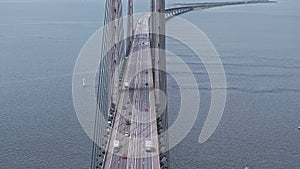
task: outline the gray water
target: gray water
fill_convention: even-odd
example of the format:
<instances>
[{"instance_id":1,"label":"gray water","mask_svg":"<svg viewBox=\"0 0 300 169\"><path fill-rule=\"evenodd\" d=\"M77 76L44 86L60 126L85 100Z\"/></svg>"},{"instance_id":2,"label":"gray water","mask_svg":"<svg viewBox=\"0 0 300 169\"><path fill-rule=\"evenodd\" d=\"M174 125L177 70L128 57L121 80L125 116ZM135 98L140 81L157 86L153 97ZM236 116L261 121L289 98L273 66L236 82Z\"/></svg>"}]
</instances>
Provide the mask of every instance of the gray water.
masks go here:
<instances>
[{"instance_id":1,"label":"gray water","mask_svg":"<svg viewBox=\"0 0 300 169\"><path fill-rule=\"evenodd\" d=\"M195 24L210 38L218 51L224 64L228 86L227 90L228 94L225 111L220 124L213 136L203 144L198 144L198 138L210 104L209 79L204 68L186 48L174 41L168 41L168 49L180 56L192 69L200 85L201 105L197 121L190 133L181 143L171 150L171 168L203 168L208 169L215 168L234 169L243 168L248 164L250 168L295 169L300 168L300 141L298 126L300 126L300 47L300 3L296 0L286 0L277 4L265 5L257 5L221 8L186 14L182 16ZM89 168L91 156L91 140L86 136L77 120L72 103L71 83L73 68L78 54L85 41L101 26L103 18L103 2L88 1L68 2L27 1L22 2L0 1L0 107L0 168L51 168L55 169L68 168ZM170 77L168 90L169 98L169 118L170 126L177 116L178 90ZM137 11L144 11L145 5L139 1ZM184 75L180 70L177 74Z\"/></svg>"}]
</instances>

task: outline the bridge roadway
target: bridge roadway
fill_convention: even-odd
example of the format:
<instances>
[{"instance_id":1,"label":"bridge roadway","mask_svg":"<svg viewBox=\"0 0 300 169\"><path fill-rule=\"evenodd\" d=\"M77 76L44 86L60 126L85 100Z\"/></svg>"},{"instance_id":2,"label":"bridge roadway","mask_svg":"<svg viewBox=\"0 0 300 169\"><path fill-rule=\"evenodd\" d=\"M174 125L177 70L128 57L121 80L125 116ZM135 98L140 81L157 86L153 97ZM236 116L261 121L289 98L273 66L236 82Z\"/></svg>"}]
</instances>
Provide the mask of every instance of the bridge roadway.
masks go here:
<instances>
[{"instance_id":1,"label":"bridge roadway","mask_svg":"<svg viewBox=\"0 0 300 169\"><path fill-rule=\"evenodd\" d=\"M149 24L150 14L148 14L140 17L137 23L130 53L125 69L123 84L120 90L119 101L116 112L109 143L104 165L104 169L156 169L160 168L158 143L154 95L152 70L152 66L149 31L150 26ZM145 147L145 141L152 141L152 145L153 147L151 152L146 152ZM114 149L115 140L119 141L120 149ZM129 82L129 89L125 89L124 82ZM128 120L132 124L128 125ZM126 136L127 131L130 136Z\"/></svg>"}]
</instances>

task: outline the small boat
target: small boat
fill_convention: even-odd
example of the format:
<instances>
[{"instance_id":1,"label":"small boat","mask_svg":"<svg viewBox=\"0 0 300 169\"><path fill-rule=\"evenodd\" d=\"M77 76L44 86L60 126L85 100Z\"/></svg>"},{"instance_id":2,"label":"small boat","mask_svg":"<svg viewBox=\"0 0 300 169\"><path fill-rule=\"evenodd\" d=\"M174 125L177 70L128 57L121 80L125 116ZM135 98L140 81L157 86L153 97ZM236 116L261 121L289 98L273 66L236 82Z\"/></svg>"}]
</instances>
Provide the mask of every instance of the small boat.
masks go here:
<instances>
[{"instance_id":1,"label":"small boat","mask_svg":"<svg viewBox=\"0 0 300 169\"><path fill-rule=\"evenodd\" d=\"M85 79L84 77L82 81L82 86L85 87L86 86Z\"/></svg>"}]
</instances>

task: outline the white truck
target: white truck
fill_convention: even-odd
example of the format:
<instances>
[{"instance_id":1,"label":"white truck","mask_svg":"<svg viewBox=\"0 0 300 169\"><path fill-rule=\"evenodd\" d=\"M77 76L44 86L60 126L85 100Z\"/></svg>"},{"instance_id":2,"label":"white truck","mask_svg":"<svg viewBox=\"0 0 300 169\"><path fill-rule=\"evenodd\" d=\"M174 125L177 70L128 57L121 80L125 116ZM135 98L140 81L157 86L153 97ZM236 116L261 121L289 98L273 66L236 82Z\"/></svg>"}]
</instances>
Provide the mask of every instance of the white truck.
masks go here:
<instances>
[{"instance_id":1,"label":"white truck","mask_svg":"<svg viewBox=\"0 0 300 169\"><path fill-rule=\"evenodd\" d=\"M120 142L118 140L114 140L114 143L113 146L115 154L117 152L119 152L120 148Z\"/></svg>"},{"instance_id":2,"label":"white truck","mask_svg":"<svg viewBox=\"0 0 300 169\"><path fill-rule=\"evenodd\" d=\"M145 141L145 148L146 152L151 152L153 148L152 141Z\"/></svg>"}]
</instances>

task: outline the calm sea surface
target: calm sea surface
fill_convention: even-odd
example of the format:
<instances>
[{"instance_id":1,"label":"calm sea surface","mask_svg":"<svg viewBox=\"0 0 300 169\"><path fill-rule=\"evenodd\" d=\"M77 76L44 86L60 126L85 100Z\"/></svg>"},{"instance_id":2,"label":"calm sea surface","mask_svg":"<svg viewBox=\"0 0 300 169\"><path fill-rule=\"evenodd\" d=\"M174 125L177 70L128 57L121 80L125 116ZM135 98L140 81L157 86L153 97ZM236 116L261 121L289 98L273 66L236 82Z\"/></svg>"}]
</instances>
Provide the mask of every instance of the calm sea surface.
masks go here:
<instances>
[{"instance_id":1,"label":"calm sea surface","mask_svg":"<svg viewBox=\"0 0 300 169\"><path fill-rule=\"evenodd\" d=\"M200 87L201 105L197 120L193 128L185 139L181 143L171 150L171 167L175 169L187 168L192 169L212 169L216 168L229 169L242 169L248 164L250 168L263 169L300 169L300 132L297 128L300 124L300 2L296 0L283 0L279 3L274 4L228 7L189 13L182 16L199 27L212 41L219 53L225 68L227 80L227 101L224 114L220 124L213 136L206 143L198 144L198 138L210 105L210 85L207 73L203 66L189 50L177 42L168 40L168 49L182 58L193 71ZM73 68L80 49L88 38L103 24L103 2L84 1L74 2L14 2L0 0L0 169L23 168L37 169L42 168L60 169L65 168L75 168L82 169L90 167L92 141L86 136L77 120L72 101L71 84ZM169 78L168 88L169 100L169 120L171 125L177 117L179 100L178 89L173 79ZM139 12L147 10L143 2L139 1L137 7ZM179 70L176 74L183 76L187 73Z\"/></svg>"}]
</instances>

